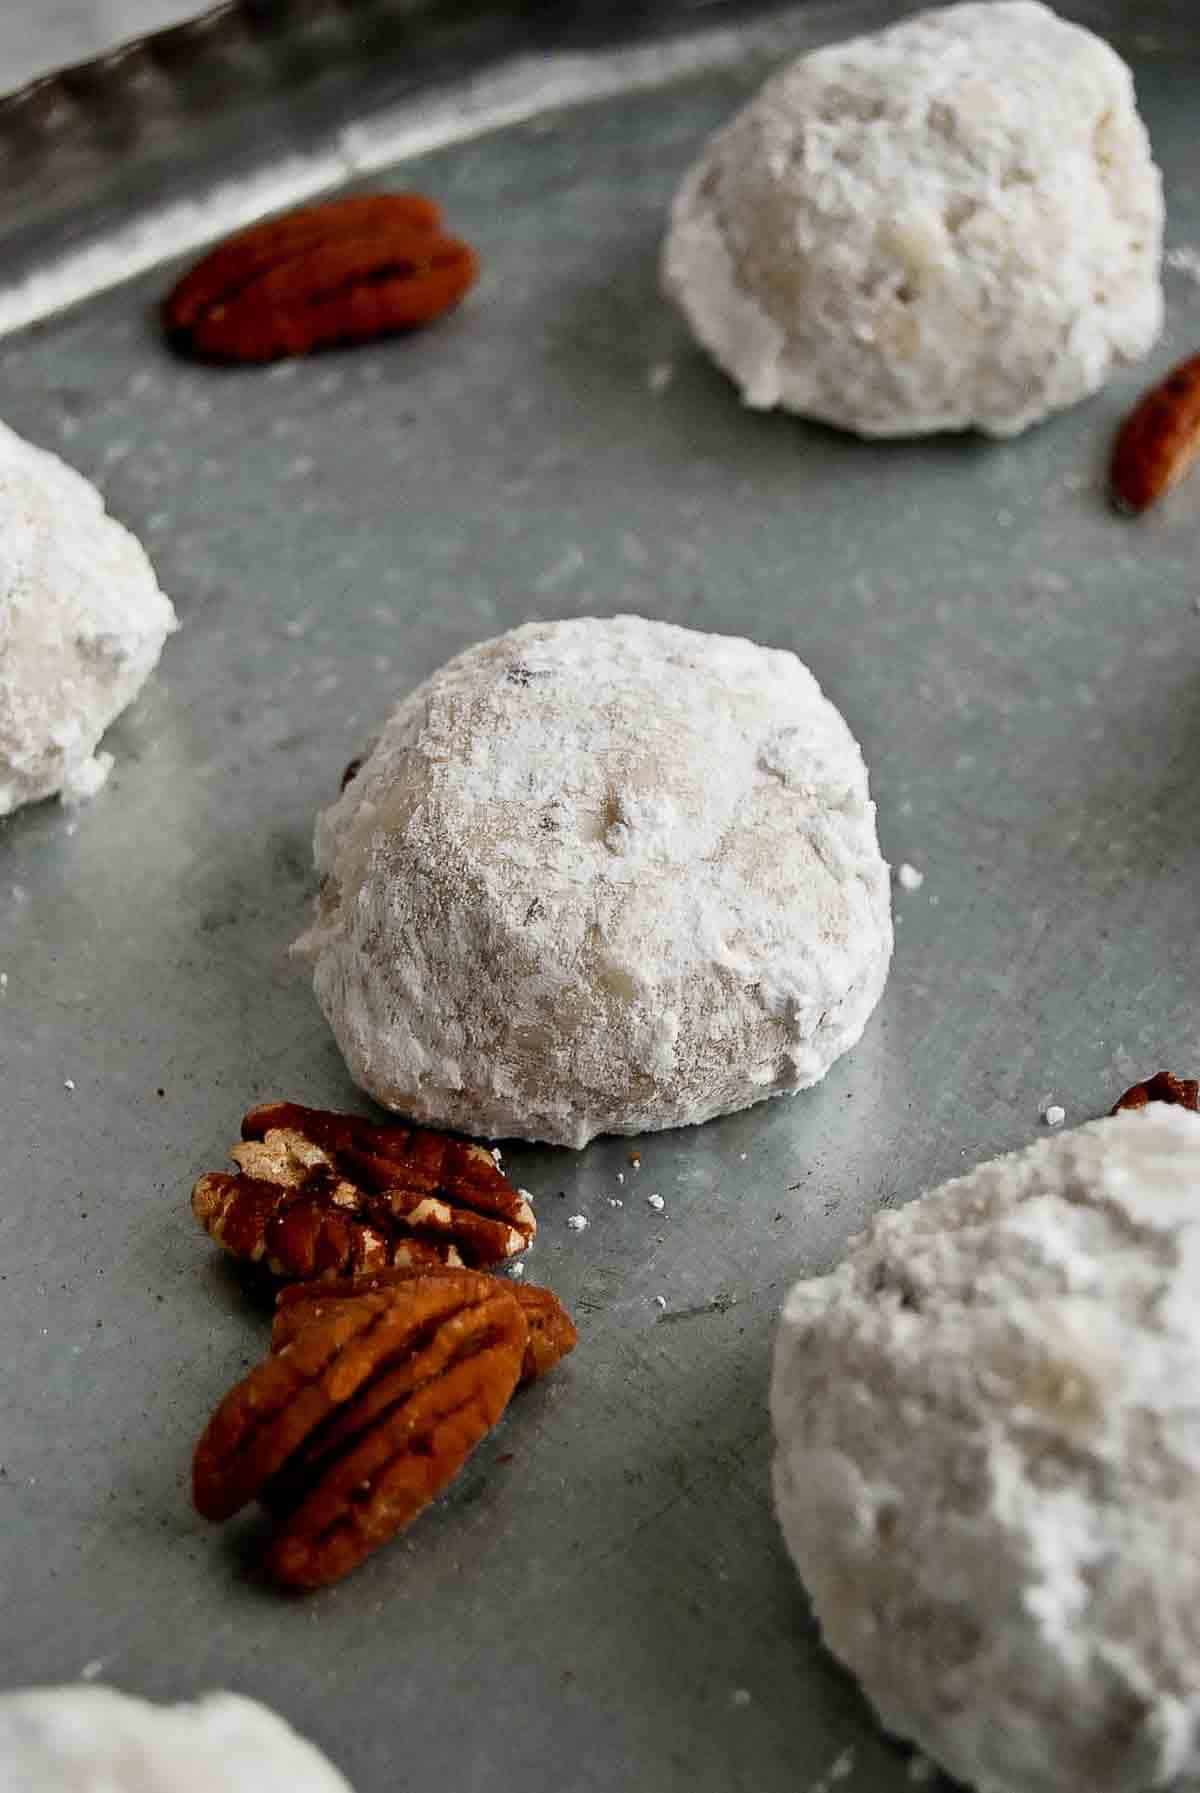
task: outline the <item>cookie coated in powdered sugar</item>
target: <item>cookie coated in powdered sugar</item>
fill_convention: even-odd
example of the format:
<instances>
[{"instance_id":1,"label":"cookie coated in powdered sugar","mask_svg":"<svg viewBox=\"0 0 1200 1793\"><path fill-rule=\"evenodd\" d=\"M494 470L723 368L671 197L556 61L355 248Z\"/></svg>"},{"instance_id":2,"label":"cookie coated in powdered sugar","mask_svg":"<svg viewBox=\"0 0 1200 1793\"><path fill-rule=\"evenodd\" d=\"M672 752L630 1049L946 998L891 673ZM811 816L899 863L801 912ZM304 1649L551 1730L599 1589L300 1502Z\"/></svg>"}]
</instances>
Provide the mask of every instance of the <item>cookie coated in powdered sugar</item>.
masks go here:
<instances>
[{"instance_id":1,"label":"cookie coated in powdered sugar","mask_svg":"<svg viewBox=\"0 0 1200 1793\"><path fill-rule=\"evenodd\" d=\"M131 533L105 512L101 493L75 470L0 424L0 814L60 792L69 800L90 797L102 786L112 766L111 754L95 752L105 730L134 699L157 664L167 635L177 626L173 606L159 588L147 556Z\"/></svg>"},{"instance_id":2,"label":"cookie coated in powdered sugar","mask_svg":"<svg viewBox=\"0 0 1200 1793\"><path fill-rule=\"evenodd\" d=\"M663 257L663 281L697 336L755 407L784 407L873 437L972 428L1008 436L1099 389L1115 365L1143 357L1161 331L1162 190L1126 64L1105 42L1032 0L984 0L920 14L885 31L823 48L785 67L707 146L676 195Z\"/></svg>"},{"instance_id":3,"label":"cookie coated in powdered sugar","mask_svg":"<svg viewBox=\"0 0 1200 1793\"><path fill-rule=\"evenodd\" d=\"M0 1793L250 1793L352 1793L348 1783L317 1750L264 1705L231 1693L213 1693L192 1704L161 1707L106 1687L78 1685L24 1690L0 1695Z\"/></svg>"},{"instance_id":4,"label":"cookie coated in powdered sugar","mask_svg":"<svg viewBox=\"0 0 1200 1793\"><path fill-rule=\"evenodd\" d=\"M1131 1793L1200 1787L1200 1115L1156 1103L1043 1140L875 1220L833 1274L799 1284L787 1298L778 1335L771 1392L777 1513L830 1648L855 1673L885 1722L983 1793Z\"/></svg>"},{"instance_id":5,"label":"cookie coated in powdered sugar","mask_svg":"<svg viewBox=\"0 0 1200 1793\"><path fill-rule=\"evenodd\" d=\"M314 988L354 1078L384 1105L417 1119L491 1137L519 1136L579 1147L600 1132L630 1133L688 1124L815 1083L859 1037L883 989L892 945L889 888L862 756L844 721L794 654L629 616L527 625L462 653L399 705L357 776L317 824L318 919L300 947L314 958Z\"/></svg>"}]
</instances>

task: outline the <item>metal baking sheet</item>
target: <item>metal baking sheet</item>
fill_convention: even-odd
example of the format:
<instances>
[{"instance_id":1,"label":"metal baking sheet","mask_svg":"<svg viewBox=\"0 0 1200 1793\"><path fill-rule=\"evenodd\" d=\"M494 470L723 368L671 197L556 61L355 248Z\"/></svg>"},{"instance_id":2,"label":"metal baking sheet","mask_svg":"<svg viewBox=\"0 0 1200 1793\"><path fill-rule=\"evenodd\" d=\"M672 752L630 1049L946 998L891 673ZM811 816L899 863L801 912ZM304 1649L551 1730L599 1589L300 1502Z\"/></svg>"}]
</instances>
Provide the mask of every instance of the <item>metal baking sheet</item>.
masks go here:
<instances>
[{"instance_id":1,"label":"metal baking sheet","mask_svg":"<svg viewBox=\"0 0 1200 1793\"><path fill-rule=\"evenodd\" d=\"M1092 401L1011 443L961 438L874 446L788 417L747 413L656 294L656 255L669 196L696 147L763 76L762 41L667 85L550 111L450 144L385 172L436 196L485 260L482 286L458 315L416 337L264 371L208 371L170 358L152 311L174 267L154 268L0 343L0 415L86 472L146 543L184 621L147 692L110 735L117 768L102 795L76 812L45 803L0 823L0 1035L3 1177L0 1211L0 1685L96 1678L159 1698L230 1686L269 1701L322 1745L362 1793L409 1785L526 1793L796 1793L849 1762L845 1793L900 1793L909 1751L882 1736L851 1682L826 1656L770 1515L765 1390L774 1315L791 1280L828 1267L868 1215L1033 1134L1051 1097L1076 1121L1101 1113L1134 1075L1195 1070L1200 480L1140 524L1116 518L1103 503L1103 463L1115 423L1150 378L1200 341L1200 147L1194 129L1200 36L1187 0L1173 7L1089 6L1132 62L1169 197L1168 330L1153 356ZM186 1200L194 1176L222 1164L243 1107L273 1093L333 1107L358 1101L289 946L309 910L311 825L352 753L403 693L457 649L521 620L630 610L797 650L864 742L887 855L926 874L919 891L897 890L898 948L887 994L861 1045L815 1091L682 1133L595 1144L583 1154L509 1146L505 1166L536 1195L541 1230L528 1267L577 1310L583 1341L561 1373L525 1395L444 1499L346 1583L308 1600L281 1600L254 1577L255 1522L211 1530L188 1507L189 1451L213 1403L265 1346L263 1307L193 1226ZM774 10L772 43L798 49L898 11L880 3ZM204 119L193 117L179 165L203 169ZM594 67L641 44L633 25L625 44L590 49Z\"/></svg>"},{"instance_id":2,"label":"metal baking sheet","mask_svg":"<svg viewBox=\"0 0 1200 1793\"><path fill-rule=\"evenodd\" d=\"M164 30L207 11L201 0L55 0L53 7L43 7L38 0L14 0L0 15L0 82L9 91L80 61L105 57L131 39Z\"/></svg>"}]
</instances>

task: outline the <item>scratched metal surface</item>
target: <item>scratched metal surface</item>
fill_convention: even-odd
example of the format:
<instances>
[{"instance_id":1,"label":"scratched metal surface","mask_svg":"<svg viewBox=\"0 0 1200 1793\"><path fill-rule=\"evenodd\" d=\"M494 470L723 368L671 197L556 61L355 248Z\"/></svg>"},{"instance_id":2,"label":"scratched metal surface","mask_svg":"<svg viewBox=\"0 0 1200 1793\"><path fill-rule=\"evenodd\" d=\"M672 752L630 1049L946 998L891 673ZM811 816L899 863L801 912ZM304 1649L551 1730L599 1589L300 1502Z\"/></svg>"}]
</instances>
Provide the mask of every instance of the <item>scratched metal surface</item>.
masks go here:
<instances>
[{"instance_id":1,"label":"scratched metal surface","mask_svg":"<svg viewBox=\"0 0 1200 1793\"><path fill-rule=\"evenodd\" d=\"M362 1793L418 1784L469 1792L796 1793L852 1750L846 1793L900 1793L908 1754L880 1734L849 1680L825 1656L770 1516L764 1395L774 1314L791 1279L827 1267L869 1213L1032 1134L1050 1096L1075 1120L1101 1112L1135 1073L1195 1070L1200 481L1138 526L1114 518L1100 499L1105 445L1135 390L1200 339L1200 284L1169 269L1167 334L1151 362L1021 441L868 445L782 417L747 414L655 295L655 253L672 187L702 138L761 77L753 63L525 125L406 164L395 178L435 193L485 258L483 286L460 314L426 335L272 371L214 372L173 362L157 338L151 309L171 270L143 277L0 345L0 415L89 474L148 546L184 621L148 691L111 735L118 767L101 797L73 814L46 803L0 823L0 1361L0 1686L96 1677L160 1698L228 1685L268 1700L323 1745ZM582 1154L513 1147L506 1164L536 1195L541 1228L528 1268L577 1310L583 1338L574 1360L519 1402L455 1487L402 1539L341 1586L306 1601L279 1600L249 1571L255 1524L209 1530L188 1509L189 1449L213 1402L265 1345L265 1315L191 1224L186 1197L195 1174L220 1165L244 1105L272 1093L332 1106L356 1101L301 971L286 956L311 900L310 827L350 754L404 692L456 649L523 619L629 610L794 648L812 665L865 744L888 857L923 869L922 889L897 893L898 943L890 989L861 1046L815 1091L695 1130L630 1143L601 1141ZM1200 148L1193 126L1200 53L1122 33L1167 182L1171 246L1200 244ZM795 10L796 47L830 33L829 11Z\"/></svg>"}]
</instances>

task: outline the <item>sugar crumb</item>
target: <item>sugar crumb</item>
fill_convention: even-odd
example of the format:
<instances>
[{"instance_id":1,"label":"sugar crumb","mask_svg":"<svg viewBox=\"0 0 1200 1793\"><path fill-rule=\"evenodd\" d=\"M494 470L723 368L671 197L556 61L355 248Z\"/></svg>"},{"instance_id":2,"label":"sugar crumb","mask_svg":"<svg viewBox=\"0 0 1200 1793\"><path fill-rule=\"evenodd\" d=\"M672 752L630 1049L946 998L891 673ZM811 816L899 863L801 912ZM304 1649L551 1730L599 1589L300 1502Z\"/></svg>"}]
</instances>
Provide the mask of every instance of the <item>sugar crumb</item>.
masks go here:
<instances>
[{"instance_id":1,"label":"sugar crumb","mask_svg":"<svg viewBox=\"0 0 1200 1793\"><path fill-rule=\"evenodd\" d=\"M662 1212L665 1208L665 1200L658 1192L650 1194L646 1199L649 1206L657 1212Z\"/></svg>"},{"instance_id":2,"label":"sugar crumb","mask_svg":"<svg viewBox=\"0 0 1200 1793\"><path fill-rule=\"evenodd\" d=\"M566 1224L569 1229L576 1232L580 1232L588 1227L588 1221L586 1217L581 1214L574 1214L567 1218Z\"/></svg>"},{"instance_id":3,"label":"sugar crumb","mask_svg":"<svg viewBox=\"0 0 1200 1793\"><path fill-rule=\"evenodd\" d=\"M904 890L912 892L920 889L924 882L924 874L907 861L899 866L897 873L897 881Z\"/></svg>"},{"instance_id":4,"label":"sugar crumb","mask_svg":"<svg viewBox=\"0 0 1200 1793\"><path fill-rule=\"evenodd\" d=\"M667 1303L666 1298L660 1294L656 1294L653 1298L654 1305L660 1309L665 1310Z\"/></svg>"},{"instance_id":5,"label":"sugar crumb","mask_svg":"<svg viewBox=\"0 0 1200 1793\"><path fill-rule=\"evenodd\" d=\"M1048 1104L1043 1111L1043 1119L1048 1127L1058 1127L1064 1122L1066 1117L1065 1110L1060 1104Z\"/></svg>"},{"instance_id":6,"label":"sugar crumb","mask_svg":"<svg viewBox=\"0 0 1200 1793\"><path fill-rule=\"evenodd\" d=\"M1196 284L1200 286L1200 249L1190 245L1182 245L1166 251L1164 260L1168 268L1183 275Z\"/></svg>"},{"instance_id":7,"label":"sugar crumb","mask_svg":"<svg viewBox=\"0 0 1200 1793\"><path fill-rule=\"evenodd\" d=\"M74 1092L76 1088L75 1080L71 1078L66 1078L64 1081L64 1087L67 1091Z\"/></svg>"},{"instance_id":8,"label":"sugar crumb","mask_svg":"<svg viewBox=\"0 0 1200 1793\"><path fill-rule=\"evenodd\" d=\"M744 1708L751 1704L751 1695L748 1689L742 1688L735 1688L731 1696L731 1702L735 1707Z\"/></svg>"}]
</instances>

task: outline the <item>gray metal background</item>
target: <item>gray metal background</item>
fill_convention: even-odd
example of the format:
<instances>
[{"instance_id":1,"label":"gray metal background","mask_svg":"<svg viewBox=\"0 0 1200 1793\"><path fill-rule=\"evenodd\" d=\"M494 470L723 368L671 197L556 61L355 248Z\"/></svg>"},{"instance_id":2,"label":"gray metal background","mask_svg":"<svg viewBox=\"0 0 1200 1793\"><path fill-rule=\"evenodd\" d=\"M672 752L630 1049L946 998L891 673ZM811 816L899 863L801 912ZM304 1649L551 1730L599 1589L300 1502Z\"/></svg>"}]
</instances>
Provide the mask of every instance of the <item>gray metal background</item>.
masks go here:
<instances>
[{"instance_id":1,"label":"gray metal background","mask_svg":"<svg viewBox=\"0 0 1200 1793\"><path fill-rule=\"evenodd\" d=\"M1163 1067L1195 1072L1200 479L1141 524L1115 519L1101 498L1112 427L1147 380L1200 341L1200 284L1168 271L1169 330L1152 359L1091 402L1012 443L866 444L789 418L747 414L656 295L655 257L670 192L701 140L762 77L746 67L512 129L406 165L395 178L435 194L485 259L482 287L459 314L425 335L265 372L188 368L162 349L151 312L171 270L109 293L0 347L0 415L86 472L147 544L184 621L148 691L110 737L118 767L101 797L73 814L46 803L0 824L0 1362L0 1685L94 1676L161 1698L229 1685L268 1700L326 1748L359 1789L796 1793L853 1748L847 1793L906 1787L906 1752L881 1737L851 1684L825 1656L770 1517L764 1399L773 1316L791 1279L827 1267L870 1212L1033 1135L1051 1095L1074 1122L1105 1110L1128 1079ZM265 1313L194 1227L186 1201L195 1174L221 1165L244 1106L270 1094L335 1106L357 1101L288 944L308 912L311 824L351 754L403 692L461 646L523 620L625 610L795 648L849 717L871 764L885 852L926 872L920 892L900 892L892 982L861 1046L813 1093L640 1145L602 1140L581 1155L514 1146L505 1167L536 1194L541 1231L527 1267L576 1309L583 1337L574 1360L518 1402L448 1496L344 1585L307 1600L280 1599L249 1572L255 1522L210 1530L188 1508L189 1450L212 1404L265 1346ZM1147 31L1123 36L1166 180L1172 245L1200 243L1199 40L1188 57ZM830 12L789 14L797 49L830 32Z\"/></svg>"}]
</instances>

